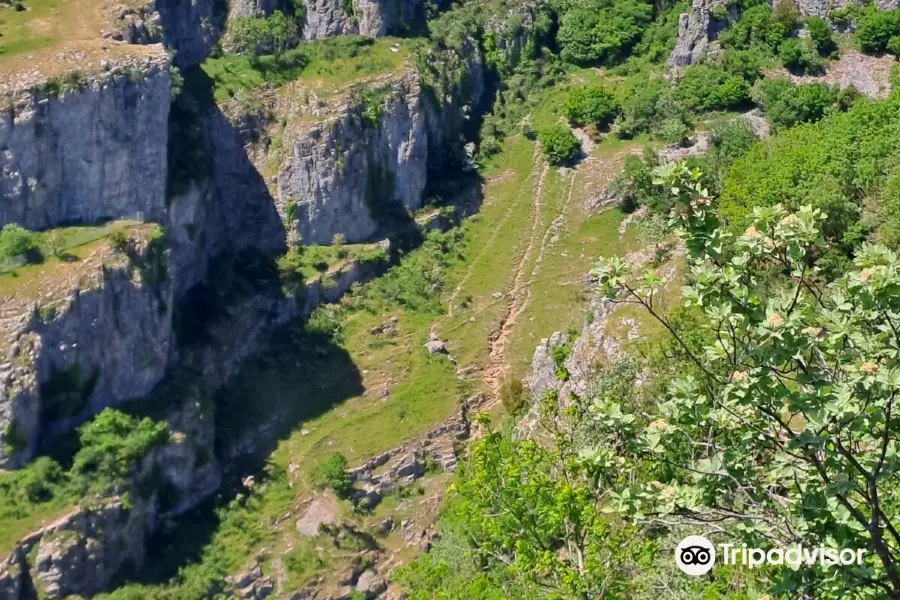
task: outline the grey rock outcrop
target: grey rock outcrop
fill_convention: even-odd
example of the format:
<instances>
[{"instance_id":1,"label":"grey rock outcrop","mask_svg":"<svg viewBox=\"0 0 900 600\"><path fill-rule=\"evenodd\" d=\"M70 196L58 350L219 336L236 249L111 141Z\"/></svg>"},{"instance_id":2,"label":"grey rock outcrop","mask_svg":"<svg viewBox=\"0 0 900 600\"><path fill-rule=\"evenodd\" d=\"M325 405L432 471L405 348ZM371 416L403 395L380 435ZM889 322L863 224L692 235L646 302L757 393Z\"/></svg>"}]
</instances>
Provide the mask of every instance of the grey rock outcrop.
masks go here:
<instances>
[{"instance_id":1,"label":"grey rock outcrop","mask_svg":"<svg viewBox=\"0 0 900 600\"><path fill-rule=\"evenodd\" d=\"M161 261L152 268L166 269L164 255L150 254L155 251L135 251L135 260L112 256L110 250L71 294L41 310L32 308L6 338L15 340L18 366L7 370L0 382L0 442L0 465L12 460L12 465L30 458L42 440L68 431L78 423L108 406L148 394L162 378L168 365L172 348L171 308L173 304L172 274L165 270L161 282L141 273L146 261ZM13 456L7 456L5 448L11 445L22 450Z\"/></svg>"},{"instance_id":2,"label":"grey rock outcrop","mask_svg":"<svg viewBox=\"0 0 900 600\"><path fill-rule=\"evenodd\" d=\"M736 19L737 15L733 8L727 8L726 0L693 0L691 10L687 13L682 13L679 18L678 29L678 35L675 47L669 57L669 68L684 67L698 62L710 44L727 26L730 20Z\"/></svg>"},{"instance_id":3,"label":"grey rock outcrop","mask_svg":"<svg viewBox=\"0 0 900 600\"><path fill-rule=\"evenodd\" d=\"M90 596L104 589L119 570L127 563L140 566L144 557L144 537L155 518L153 506L134 506L129 509L117 498L107 504L94 508L79 509L24 539L18 544L9 561L15 564L15 570L19 575L22 589L29 584L45 598L63 598L74 594ZM28 564L28 556L33 556L33 564Z\"/></svg>"},{"instance_id":4,"label":"grey rock outcrop","mask_svg":"<svg viewBox=\"0 0 900 600\"><path fill-rule=\"evenodd\" d=\"M0 567L0 598L14 600L29 598L63 598L72 595L90 596L106 589L123 567L128 566L139 569L143 563L147 547L146 538L155 530L161 517L179 514L213 492L219 486L221 474L213 449L214 428L211 411L198 400L168 412L169 442L151 450L141 462L134 477L136 489L150 490L148 494L132 493L128 503L118 496L86 499L87 503L51 524L21 539ZM146 481L156 486L147 488Z\"/></svg>"},{"instance_id":5,"label":"grey rock outcrop","mask_svg":"<svg viewBox=\"0 0 900 600\"><path fill-rule=\"evenodd\" d=\"M88 82L75 91L59 93L24 93L15 98L10 107L0 113L0 225L14 222L31 229L41 229L64 223L86 223L141 213L148 219L161 218L165 211L167 124L170 101L170 79L166 62L162 60L143 64L134 71L124 68L103 78Z\"/></svg>"},{"instance_id":6,"label":"grey rock outcrop","mask_svg":"<svg viewBox=\"0 0 900 600\"><path fill-rule=\"evenodd\" d=\"M395 80L388 80L375 93L376 100L350 102L331 120L300 130L293 137L290 154L281 166L278 178L278 200L282 215L294 217L292 226L307 244L328 244L338 232L349 242L358 242L372 237L378 229L380 216L393 204L412 210L420 208L427 175L428 144L419 83L414 73ZM371 113L380 115L376 122L372 122Z\"/></svg>"},{"instance_id":7,"label":"grey rock outcrop","mask_svg":"<svg viewBox=\"0 0 900 600\"><path fill-rule=\"evenodd\" d=\"M276 10L287 11L290 3L286 0L231 0L229 4L229 18L244 17L268 17Z\"/></svg>"},{"instance_id":8,"label":"grey rock outcrop","mask_svg":"<svg viewBox=\"0 0 900 600\"><path fill-rule=\"evenodd\" d=\"M181 69L197 64L207 57L224 30L228 12L227 0L156 0L156 6L162 26L163 42L167 48L175 52L173 61Z\"/></svg>"},{"instance_id":9,"label":"grey rock outcrop","mask_svg":"<svg viewBox=\"0 0 900 600\"><path fill-rule=\"evenodd\" d=\"M302 33L304 40L314 40L339 35L355 34L371 37L402 34L417 23L423 18L423 1L417 0L305 0L306 20Z\"/></svg>"},{"instance_id":10,"label":"grey rock outcrop","mask_svg":"<svg viewBox=\"0 0 900 600\"><path fill-rule=\"evenodd\" d=\"M684 67L698 63L705 53L712 50L714 42L722 31L732 22L736 21L740 15L736 6L725 0L693 0L690 12L680 14L677 39L675 47L670 55L668 63L671 69ZM860 0L783 0L794 3L803 17L827 17L830 11L864 3ZM900 0L876 0L875 5L882 10L893 10L900 7ZM770 5L776 5L780 0L769 0Z\"/></svg>"}]
</instances>

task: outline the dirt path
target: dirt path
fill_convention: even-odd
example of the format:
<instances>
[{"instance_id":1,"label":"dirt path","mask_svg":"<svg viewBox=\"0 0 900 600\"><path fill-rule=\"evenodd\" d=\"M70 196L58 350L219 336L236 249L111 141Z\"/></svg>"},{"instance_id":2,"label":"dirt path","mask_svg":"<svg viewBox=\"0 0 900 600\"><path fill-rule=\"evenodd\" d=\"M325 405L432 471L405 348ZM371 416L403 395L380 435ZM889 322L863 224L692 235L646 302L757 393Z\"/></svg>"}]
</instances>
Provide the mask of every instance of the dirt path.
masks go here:
<instances>
[{"instance_id":1,"label":"dirt path","mask_svg":"<svg viewBox=\"0 0 900 600\"><path fill-rule=\"evenodd\" d=\"M540 170L533 191L531 217L531 230L525 250L517 259L510 289L505 295L507 302L507 308L499 324L489 338L490 351L488 364L484 371L483 379L493 399L498 396L502 380L509 368L505 358L505 351L510 339L512 331L522 310L528 295L527 267L538 243L542 221L541 202L545 181L550 168L540 153L540 148L536 144L533 158L532 177Z\"/></svg>"},{"instance_id":2,"label":"dirt path","mask_svg":"<svg viewBox=\"0 0 900 600\"><path fill-rule=\"evenodd\" d=\"M464 276L456 287L448 300L448 309L447 316L452 318L454 305L458 295L468 282L474 272L474 268L484 257L488 252L492 250L497 236L505 224L509 219L517 204L516 202L510 202L509 206L501 219L494 229L489 239L469 264L467 268ZM535 144L533 160L540 154L539 146ZM501 177L505 177L505 172Z\"/></svg>"}]
</instances>

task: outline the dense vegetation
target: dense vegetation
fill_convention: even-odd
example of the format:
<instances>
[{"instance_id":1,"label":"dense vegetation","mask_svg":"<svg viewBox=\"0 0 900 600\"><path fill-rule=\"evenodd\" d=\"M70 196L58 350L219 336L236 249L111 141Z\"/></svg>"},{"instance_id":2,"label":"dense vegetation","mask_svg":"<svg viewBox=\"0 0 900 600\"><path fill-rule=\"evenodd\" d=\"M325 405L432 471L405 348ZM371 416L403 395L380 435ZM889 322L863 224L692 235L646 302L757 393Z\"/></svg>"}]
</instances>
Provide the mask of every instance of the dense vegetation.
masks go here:
<instances>
[{"instance_id":1,"label":"dense vegetation","mask_svg":"<svg viewBox=\"0 0 900 600\"><path fill-rule=\"evenodd\" d=\"M516 134L536 140L551 164L571 166L582 157L582 138L635 138L686 146L699 129L709 136L710 150L681 167L660 168L654 147L628 161L616 184L623 210L648 209L637 238L662 262L670 217L686 236L692 270L683 299L690 306L664 312L653 302L660 283L651 272L637 283L621 260L601 264L595 274L607 292L628 298L671 334L610 364L596 365L589 391L563 399L550 392L534 405L519 380L504 381L500 396L509 416L499 425L481 417L484 434L472 444L444 511L434 548L394 577L413 598L656 598L661 596L759 599L767 597L874 598L898 592L896 504L893 396L896 386L896 257L887 249L862 244L871 239L894 249L900 244L899 101L867 102L850 91L763 77L764 69L780 64L795 74L819 74L838 51L828 21L801 17L792 3L732 3L715 18L732 21L720 38L724 52L669 79L662 75L683 4L570 0L546 3L467 2L432 15L426 39L401 41L341 38L313 44L298 42L299 13L235 20L224 41L225 53L202 64L211 99L252 104L252 92L304 79L325 92L416 60L426 93L457 108L440 123L448 155L464 140L477 140L474 163L483 166ZM450 272L463 254L463 232L426 234L419 251L403 255L385 276L316 311L307 323L272 343L276 352L250 361L234 385L218 397L217 435L226 440L282 410L285 428L328 408L340 383L321 377L361 320L399 314L421 328L445 315ZM62 464L44 456L0 480L3 521L17 524L132 480L142 457L169 438L164 423L108 409L80 428L76 446ZM864 568L825 573L812 569L744 571L719 567L710 578L688 580L675 571L667 554L680 536L714 521L720 534L755 545L818 540L872 549ZM268 542L259 513L272 522L285 513L263 506L262 494L241 493L216 504L217 536L161 590L123 587L116 597L206 597L244 563L247 549ZM299 295L307 281L347 261L387 264L385 251L335 238L331 246L294 248L271 266L286 289ZM900 49L897 15L864 8L856 16L856 40L866 53ZM0 232L0 260L8 261L62 247L48 236L10 227ZM344 454L332 453L309 476L343 500L353 491ZM770 121L776 137L762 143L745 122L725 113L755 107ZM296 495L282 465L272 461L259 476L281 500ZM484 56L488 89L478 105L468 76L475 55ZM61 398L83 398L90 378L63 373ZM298 548L284 554L288 571L302 572L321 557ZM566 381L571 341L552 352L558 378ZM188 90L175 103L175 114L209 108ZM529 438L515 434L516 419L528 414L542 434ZM278 372L269 394L261 398L253 374ZM378 122L378 101L364 95L366 120ZM298 400L296 388L320 383L316 397ZM18 447L26 443L12 426L4 438Z\"/></svg>"}]
</instances>

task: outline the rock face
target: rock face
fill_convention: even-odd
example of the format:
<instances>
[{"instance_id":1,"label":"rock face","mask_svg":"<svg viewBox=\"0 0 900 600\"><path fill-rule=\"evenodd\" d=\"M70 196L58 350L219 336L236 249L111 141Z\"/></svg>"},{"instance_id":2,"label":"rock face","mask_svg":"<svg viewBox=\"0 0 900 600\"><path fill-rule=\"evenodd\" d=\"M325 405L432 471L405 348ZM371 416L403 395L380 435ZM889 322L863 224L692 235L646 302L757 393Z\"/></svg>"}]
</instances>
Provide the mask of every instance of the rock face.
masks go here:
<instances>
[{"instance_id":1,"label":"rock face","mask_svg":"<svg viewBox=\"0 0 900 600\"><path fill-rule=\"evenodd\" d=\"M696 64L721 32L732 22L736 21L740 16L736 7L731 3L724 0L693 0L690 12L680 14L677 40L668 62L670 68L678 68ZM794 2L803 17L826 17L829 11L863 3L857 0L784 0ZM882 10L896 10L900 4L897 0L878 0L874 3ZM770 0L771 5L777 4L778 0Z\"/></svg>"},{"instance_id":2,"label":"rock face","mask_svg":"<svg viewBox=\"0 0 900 600\"><path fill-rule=\"evenodd\" d=\"M197 64L207 57L219 39L224 29L228 11L227 0L156 0L156 8L161 20L164 45L175 52L174 63L181 69Z\"/></svg>"},{"instance_id":3,"label":"rock face","mask_svg":"<svg viewBox=\"0 0 900 600\"><path fill-rule=\"evenodd\" d=\"M15 368L8 364L0 381L0 442L0 465L10 461L12 465L27 459L36 451L43 438L68 431L76 424L106 407L149 393L164 375L172 348L171 308L173 304L172 276L166 269L165 256L146 247L135 251L134 260L108 255L101 258L95 268L70 295L42 310L31 309L7 337L16 340L10 352L18 362ZM158 268L158 282L145 269ZM10 446L20 451L12 456L6 454ZM149 261L160 261L151 267Z\"/></svg>"},{"instance_id":4,"label":"rock face","mask_svg":"<svg viewBox=\"0 0 900 600\"><path fill-rule=\"evenodd\" d=\"M0 116L0 225L14 222L32 230L72 222L90 223L106 219L141 213L148 219L160 218L165 212L167 122L170 102L170 82L167 63L161 61L143 65L138 71L120 72L84 85L80 90L55 95L46 93L20 95Z\"/></svg>"},{"instance_id":5,"label":"rock face","mask_svg":"<svg viewBox=\"0 0 900 600\"><path fill-rule=\"evenodd\" d=\"M276 10L281 10L283 13L289 9L289 3L285 0L232 0L229 4L229 18L242 17L265 17L269 16Z\"/></svg>"},{"instance_id":6,"label":"rock face","mask_svg":"<svg viewBox=\"0 0 900 600\"><path fill-rule=\"evenodd\" d=\"M379 219L392 203L413 211L420 207L427 174L428 144L419 84L416 77L412 75L387 81L365 100L349 104L332 119L298 132L288 157L282 165L278 178L278 199L282 214L293 221L292 226L306 243L328 244L338 232L349 242L363 241L373 236L378 229Z\"/></svg>"},{"instance_id":7,"label":"rock face","mask_svg":"<svg viewBox=\"0 0 900 600\"><path fill-rule=\"evenodd\" d=\"M0 598L14 600L29 598L62 598L74 595L89 597L107 588L121 569L128 565L139 570L144 560L147 536L156 528L161 517L179 514L218 488L221 475L213 450L214 429L211 412L198 400L169 412L166 416L170 432L168 442L152 450L143 460L135 476L135 489L149 489L140 483L151 481L156 485L147 495L132 493L128 504L118 496L103 500L87 500L87 504L19 541L8 558L0 564Z\"/></svg>"},{"instance_id":8,"label":"rock face","mask_svg":"<svg viewBox=\"0 0 900 600\"><path fill-rule=\"evenodd\" d=\"M320 39L333 36L356 34L371 37L402 34L423 19L423 2L419 0L305 0L306 22L302 31L303 38L307 40Z\"/></svg>"},{"instance_id":9,"label":"rock face","mask_svg":"<svg viewBox=\"0 0 900 600\"><path fill-rule=\"evenodd\" d=\"M677 43L669 58L669 67L674 68L687 66L696 63L707 49L711 41L715 40L721 31L725 29L731 19L736 19L737 15L733 9L726 9L727 4L725 0L693 0L690 12L681 14L679 18Z\"/></svg>"},{"instance_id":10,"label":"rock face","mask_svg":"<svg viewBox=\"0 0 900 600\"><path fill-rule=\"evenodd\" d=\"M21 591L32 589L49 598L62 598L76 594L89 597L103 589L119 569L127 563L139 565L143 562L144 536L155 517L152 506L125 508L121 500L116 499L103 506L80 509L22 540L7 561L7 578L18 581L20 595L3 598L30 597ZM4 573L0 570L0 583L4 578Z\"/></svg>"}]
</instances>

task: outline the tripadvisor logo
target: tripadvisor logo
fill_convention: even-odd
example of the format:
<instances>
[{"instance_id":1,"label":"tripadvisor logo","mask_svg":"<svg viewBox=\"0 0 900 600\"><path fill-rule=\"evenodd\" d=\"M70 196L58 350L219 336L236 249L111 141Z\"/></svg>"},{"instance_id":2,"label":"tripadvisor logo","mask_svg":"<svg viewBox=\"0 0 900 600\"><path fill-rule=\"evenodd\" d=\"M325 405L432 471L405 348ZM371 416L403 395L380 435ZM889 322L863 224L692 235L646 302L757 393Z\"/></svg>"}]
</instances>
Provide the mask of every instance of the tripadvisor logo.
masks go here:
<instances>
[{"instance_id":1,"label":"tripadvisor logo","mask_svg":"<svg viewBox=\"0 0 900 600\"><path fill-rule=\"evenodd\" d=\"M676 565L685 573L689 575L696 576L703 575L711 570L715 561L716 553L714 546L708 539L702 536L688 536L679 543L675 550L675 555Z\"/></svg>"},{"instance_id":2,"label":"tripadvisor logo","mask_svg":"<svg viewBox=\"0 0 900 600\"><path fill-rule=\"evenodd\" d=\"M866 550L846 548L840 549L824 546L808 547L798 544L785 548L774 548L767 550L759 548L749 548L744 544L739 547L730 543L718 544L723 565L743 565L750 569L765 565L786 565L795 569L803 565L812 566L831 567L849 565L862 565ZM677 567L688 575L697 576L705 574L711 570L716 560L716 547L704 536L688 536L679 543L675 550L675 559Z\"/></svg>"}]
</instances>

